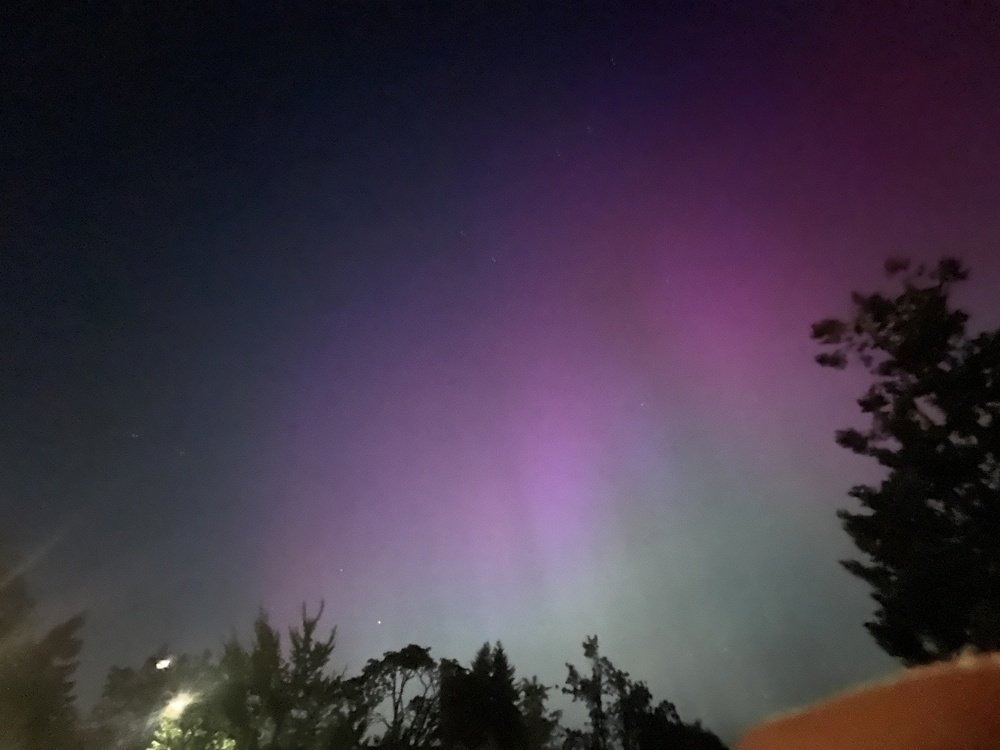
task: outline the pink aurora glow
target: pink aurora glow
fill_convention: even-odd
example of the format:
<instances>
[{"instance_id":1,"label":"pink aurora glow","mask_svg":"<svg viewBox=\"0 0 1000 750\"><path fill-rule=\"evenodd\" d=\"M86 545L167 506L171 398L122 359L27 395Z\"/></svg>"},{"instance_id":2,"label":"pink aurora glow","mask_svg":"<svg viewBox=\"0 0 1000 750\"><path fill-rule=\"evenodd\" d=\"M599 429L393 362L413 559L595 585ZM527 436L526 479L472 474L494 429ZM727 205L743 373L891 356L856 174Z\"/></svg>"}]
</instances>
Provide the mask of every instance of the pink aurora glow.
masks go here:
<instances>
[{"instance_id":1,"label":"pink aurora glow","mask_svg":"<svg viewBox=\"0 0 1000 750\"><path fill-rule=\"evenodd\" d=\"M360 305L336 331L315 318L303 322L303 346L291 363L280 452L290 467L264 514L269 540L260 562L270 610L294 614L300 602L325 598L351 660L412 642L431 644L439 655L466 657L485 639L502 638L533 671L553 680L588 632L632 655L655 652L675 682L655 686L699 715L714 704L716 685L696 674L706 658L718 673L753 685L732 699L728 716L751 714L789 686L757 683L778 651L822 661L833 646L790 632L791 614L817 589L837 594L808 604L812 617L848 635L857 654L870 647L855 620L868 603L835 565L846 551L832 512L861 469L832 445L832 431L854 419L856 382L829 377L814 365L808 323L845 308L848 290L873 283L883 255L902 247L932 259L956 236L973 268L981 268L980 290L997 286L989 214L975 181L996 174L997 149L963 150L950 134L982 106L931 70L917 76L933 95L894 86L914 62L901 56L880 79L868 79L856 54L880 57L870 39L822 48L810 75L789 74L765 103L734 85L732 99L694 100L688 114L663 122L647 111L619 127L612 147L522 142L506 149L512 177L502 190L454 197L454 223L429 220L358 230L367 246L404 248L415 239L459 248L439 269L414 274L404 265L372 302ZM900 143L894 118L906 118L925 141ZM928 102L946 102L969 116L951 122ZM936 174L913 174L919 154ZM840 90L839 78L855 80L856 88ZM952 209L941 212L943 190Z\"/></svg>"}]
</instances>

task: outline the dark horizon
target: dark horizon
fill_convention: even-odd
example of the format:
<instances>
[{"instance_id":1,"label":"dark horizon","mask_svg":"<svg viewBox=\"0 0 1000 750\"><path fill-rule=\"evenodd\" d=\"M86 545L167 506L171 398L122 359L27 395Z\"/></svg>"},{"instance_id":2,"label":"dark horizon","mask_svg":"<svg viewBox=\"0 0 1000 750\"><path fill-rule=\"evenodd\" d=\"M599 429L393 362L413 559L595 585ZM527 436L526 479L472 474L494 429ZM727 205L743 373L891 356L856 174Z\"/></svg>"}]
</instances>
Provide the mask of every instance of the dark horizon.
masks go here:
<instances>
[{"instance_id":1,"label":"dark horizon","mask_svg":"<svg viewBox=\"0 0 1000 750\"><path fill-rule=\"evenodd\" d=\"M8 364L1 368L0 509L12 537L31 558L30 581L47 617L88 611L80 694L91 700L110 665L138 664L164 643L181 652L213 648L265 606L279 626L324 599L348 668L411 642L465 660L485 641L503 640L518 671L559 683L585 635L596 633L613 661L728 740L755 720L895 669L861 627L874 608L866 588L837 565L854 552L834 513L874 470L833 443L834 430L858 422L862 375L820 370L809 324L847 311L851 291L882 287L884 258L960 256L973 271L958 300L977 329L1000 325L1000 147L1000 11L985 0L959 9L930 3L774 2L755 9L654 2L626 12L599 0L579 4L345 2L314 10L173 8L55 9L9 21L0 125L1 181L0 330Z\"/></svg>"}]
</instances>

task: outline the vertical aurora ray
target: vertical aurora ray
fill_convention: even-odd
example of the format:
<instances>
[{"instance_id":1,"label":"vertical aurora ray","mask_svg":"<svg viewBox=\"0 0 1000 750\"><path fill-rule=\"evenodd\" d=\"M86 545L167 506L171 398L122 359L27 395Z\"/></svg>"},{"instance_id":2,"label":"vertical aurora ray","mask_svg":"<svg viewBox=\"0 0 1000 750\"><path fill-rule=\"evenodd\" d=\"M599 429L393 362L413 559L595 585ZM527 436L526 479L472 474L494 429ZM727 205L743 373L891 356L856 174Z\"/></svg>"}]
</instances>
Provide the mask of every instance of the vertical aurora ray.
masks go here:
<instances>
[{"instance_id":1,"label":"vertical aurora ray","mask_svg":"<svg viewBox=\"0 0 1000 750\"><path fill-rule=\"evenodd\" d=\"M299 559L270 559L264 568L275 571L274 589L343 598L343 608L376 611L381 596L394 615L367 619L419 624L429 602L470 621L462 624L463 638L507 635L535 617L561 620L594 604L593 569L611 523L607 499L622 470L624 445L613 437L628 432L617 410L618 401L630 398L628 382L594 350L576 310L560 321L548 313L564 303L552 296L489 333L480 319L447 335L388 345L377 377L345 376L323 381L331 367L316 362L301 368L308 386L302 388L290 454L299 465L284 491L287 502L271 522L279 534L275 549L288 550L286 540L297 539L299 549L340 548L351 563L342 578L358 591L357 599L323 580L327 573L314 565L316 552ZM447 648L453 626L448 616L435 618L445 630L430 641ZM322 494L338 491L337 512L326 519ZM396 636L416 640L420 624ZM362 356L346 369L372 367Z\"/></svg>"}]
</instances>

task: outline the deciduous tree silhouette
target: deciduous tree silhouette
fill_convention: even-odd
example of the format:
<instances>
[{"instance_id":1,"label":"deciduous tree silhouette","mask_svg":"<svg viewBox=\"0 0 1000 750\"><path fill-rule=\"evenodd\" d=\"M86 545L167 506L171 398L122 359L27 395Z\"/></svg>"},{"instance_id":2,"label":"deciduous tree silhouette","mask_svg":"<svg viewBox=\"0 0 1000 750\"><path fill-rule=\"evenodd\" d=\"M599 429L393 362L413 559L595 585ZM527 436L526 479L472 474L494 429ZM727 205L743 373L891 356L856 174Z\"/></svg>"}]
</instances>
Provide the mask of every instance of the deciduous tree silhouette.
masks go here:
<instances>
[{"instance_id":1,"label":"deciduous tree silhouette","mask_svg":"<svg viewBox=\"0 0 1000 750\"><path fill-rule=\"evenodd\" d=\"M547 706L549 687L541 683L533 675L532 679L524 678L520 681L518 705L524 722L526 743L528 750L547 750L553 746L557 736L561 715L560 711L549 710Z\"/></svg>"},{"instance_id":2,"label":"deciduous tree silhouette","mask_svg":"<svg viewBox=\"0 0 1000 750\"><path fill-rule=\"evenodd\" d=\"M584 656L590 664L590 676L584 676L571 664L567 664L568 674L563 692L571 696L573 700L583 702L587 709L590 728L589 735L570 733L572 744L576 745L585 740L587 750L607 750L609 743L608 710L606 706L606 696L610 696L611 690L606 674L610 662L600 656L597 635L585 639L583 644Z\"/></svg>"},{"instance_id":3,"label":"deciduous tree silhouette","mask_svg":"<svg viewBox=\"0 0 1000 750\"><path fill-rule=\"evenodd\" d=\"M875 459L888 473L879 485L855 485L848 493L861 503L863 513L841 510L838 515L863 557L842 562L846 569L872 586L878 608L866 627L883 650L911 665L947 658L966 647L1000 649L1000 331L970 335L966 329L968 314L952 306L950 296L954 285L968 278L960 261L945 258L932 270L900 259L886 262L887 275L901 279L902 288L893 295L853 293L853 312L845 319L825 319L812 326L812 337L828 349L815 358L824 367L843 368L854 358L873 375L874 382L858 403L871 422L863 429L838 430L836 442L855 453Z\"/></svg>"},{"instance_id":4,"label":"deciduous tree silhouette","mask_svg":"<svg viewBox=\"0 0 1000 750\"><path fill-rule=\"evenodd\" d=\"M381 659L370 659L359 677L350 682L358 689L356 694L362 702L362 710L373 728L381 731L369 739L374 746L394 750L427 746L437 730L439 691L439 671L437 663L430 657L428 648L412 644L398 651L386 652Z\"/></svg>"},{"instance_id":5,"label":"deciduous tree silhouette","mask_svg":"<svg viewBox=\"0 0 1000 750\"><path fill-rule=\"evenodd\" d=\"M568 675L563 691L587 707L589 719L589 731L567 730L566 750L717 750L726 750L722 741L698 722L687 724L681 721L674 705L666 700L654 705L652 695L645 683L633 679L600 653L597 636L591 636L583 642L584 655L590 665L589 677L567 663Z\"/></svg>"}]
</instances>

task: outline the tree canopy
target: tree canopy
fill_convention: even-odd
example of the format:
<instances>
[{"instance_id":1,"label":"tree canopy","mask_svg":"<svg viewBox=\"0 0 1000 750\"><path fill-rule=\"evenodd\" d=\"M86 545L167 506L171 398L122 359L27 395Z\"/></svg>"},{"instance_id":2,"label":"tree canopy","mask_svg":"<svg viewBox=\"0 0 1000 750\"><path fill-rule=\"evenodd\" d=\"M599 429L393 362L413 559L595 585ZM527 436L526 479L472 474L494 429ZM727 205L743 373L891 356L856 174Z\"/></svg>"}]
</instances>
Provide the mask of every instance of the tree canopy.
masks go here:
<instances>
[{"instance_id":1,"label":"tree canopy","mask_svg":"<svg viewBox=\"0 0 1000 750\"><path fill-rule=\"evenodd\" d=\"M585 730L567 730L566 750L724 750L725 746L719 738L696 722L692 724L682 722L673 703L665 700L654 704L652 693L644 682L636 681L600 653L597 636L590 636L583 643L584 656L589 664L589 674L580 671L571 664L567 664L568 675L563 692L584 704L588 711L589 725Z\"/></svg>"},{"instance_id":2,"label":"tree canopy","mask_svg":"<svg viewBox=\"0 0 1000 750\"><path fill-rule=\"evenodd\" d=\"M35 606L15 557L0 558L0 750L389 750L572 750L599 746L611 750L713 750L723 745L699 725L683 725L667 701L655 706L644 683L636 683L598 654L596 636L585 643L585 654L607 678L608 695L618 696L609 710L609 735L598 723L583 731L561 727L561 712L547 706L551 687L533 677L519 679L502 643L484 644L467 667L451 659L433 659L429 648L413 644L371 660L351 678L333 668L337 629L319 633L323 607L313 616L303 607L300 622L283 634L271 625L262 611L253 623L248 644L233 635L217 653L174 654L164 645L137 667L111 667L99 698L85 720L76 713L73 677L81 644L81 615L41 631L34 619ZM564 690L576 700L591 701L585 682L572 667ZM634 724L638 739L626 740Z\"/></svg>"},{"instance_id":3,"label":"tree canopy","mask_svg":"<svg viewBox=\"0 0 1000 750\"><path fill-rule=\"evenodd\" d=\"M502 644L484 644L467 667L451 659L433 660L430 649L412 644L369 661L357 676L348 678L330 668L335 632L317 638L319 615L310 618L303 609L301 624L289 630L288 646L262 613L256 620L249 647L232 638L218 657L166 656L163 649L137 669L113 667L90 722L91 747L124 750L382 750L670 750L720 750L722 742L701 725L682 722L671 702L655 703L645 683L635 681L598 653L596 636L585 641L584 652L592 671L587 678L571 665L563 692L586 704L592 719L586 728L571 729L560 726L561 713L546 706L550 688L534 677L518 679Z\"/></svg>"},{"instance_id":4,"label":"tree canopy","mask_svg":"<svg viewBox=\"0 0 1000 750\"><path fill-rule=\"evenodd\" d=\"M857 402L870 421L864 429L848 428L836 432L837 443L855 453L875 459L887 472L880 484L857 484L848 493L859 501L863 512L841 511L837 514L863 557L842 561L847 570L870 585L878 608L866 627L883 650L910 665L947 658L968 647L984 650L1000 648L1000 342L1000 331L968 333L968 313L951 305L953 286L966 280L968 272L958 260L946 258L932 268L898 259L886 262L887 275L901 286L894 294L852 294L853 310L845 319L828 318L812 325L812 337L826 348L816 359L821 366L844 369L853 359L871 373L873 384Z\"/></svg>"},{"instance_id":5,"label":"tree canopy","mask_svg":"<svg viewBox=\"0 0 1000 750\"><path fill-rule=\"evenodd\" d=\"M529 724L520 707L521 689L515 681L515 672L500 642L492 647L487 642L479 649L468 670L453 662L442 664L441 717L440 737L443 747L476 750L482 748L504 748L508 750L529 750Z\"/></svg>"}]
</instances>

